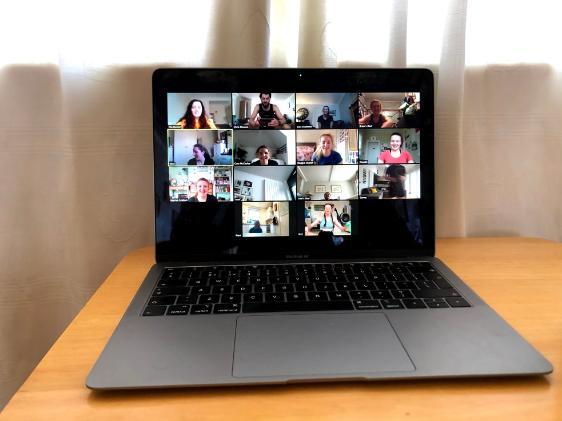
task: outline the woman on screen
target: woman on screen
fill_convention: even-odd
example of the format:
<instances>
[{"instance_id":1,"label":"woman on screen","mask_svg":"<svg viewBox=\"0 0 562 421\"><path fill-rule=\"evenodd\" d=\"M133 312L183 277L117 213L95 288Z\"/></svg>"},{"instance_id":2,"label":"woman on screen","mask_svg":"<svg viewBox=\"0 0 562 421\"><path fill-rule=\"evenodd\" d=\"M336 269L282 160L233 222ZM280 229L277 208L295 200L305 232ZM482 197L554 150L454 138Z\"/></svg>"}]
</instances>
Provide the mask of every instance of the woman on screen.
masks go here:
<instances>
[{"instance_id":1,"label":"woman on screen","mask_svg":"<svg viewBox=\"0 0 562 421\"><path fill-rule=\"evenodd\" d=\"M338 152L333 150L333 143L334 145L332 134L326 133L321 135L320 142L318 147L312 156L312 160L315 164L324 165L333 165L342 163L343 160L341 156Z\"/></svg>"},{"instance_id":2,"label":"woman on screen","mask_svg":"<svg viewBox=\"0 0 562 421\"><path fill-rule=\"evenodd\" d=\"M370 113L362 117L358 120L359 125L368 126L372 128L389 128L394 127L394 123L389 119L382 114L382 104L380 100L375 99L370 102Z\"/></svg>"},{"instance_id":3,"label":"woman on screen","mask_svg":"<svg viewBox=\"0 0 562 421\"><path fill-rule=\"evenodd\" d=\"M179 119L178 123L182 129L217 129L212 119L208 117L205 111L205 108L201 100L194 99L189 102L185 114Z\"/></svg>"},{"instance_id":4,"label":"woman on screen","mask_svg":"<svg viewBox=\"0 0 562 421\"><path fill-rule=\"evenodd\" d=\"M261 145L257 148L256 153L257 158L259 159L251 163L252 166L276 166L278 165L277 161L270 159L270 155L269 148L265 145Z\"/></svg>"},{"instance_id":5,"label":"woman on screen","mask_svg":"<svg viewBox=\"0 0 562 421\"><path fill-rule=\"evenodd\" d=\"M320 228L319 236L329 236L333 235L334 227L336 227L340 230L344 232L350 232L345 226L341 225L337 218L334 218L334 204L326 203L324 207L324 212L322 218L316 219L308 225L308 232L311 232L311 229L317 226Z\"/></svg>"},{"instance_id":6,"label":"woman on screen","mask_svg":"<svg viewBox=\"0 0 562 421\"><path fill-rule=\"evenodd\" d=\"M211 158L207 149L204 145L200 144L195 144L193 148L193 154L194 158L190 159L187 164L190 165L214 165L215 161Z\"/></svg>"},{"instance_id":7,"label":"woman on screen","mask_svg":"<svg viewBox=\"0 0 562 421\"><path fill-rule=\"evenodd\" d=\"M196 183L196 190L197 194L189 199L188 202L217 202L217 198L214 196L208 193L210 186L210 182L205 178L200 178Z\"/></svg>"},{"instance_id":8,"label":"woman on screen","mask_svg":"<svg viewBox=\"0 0 562 421\"><path fill-rule=\"evenodd\" d=\"M390 139L390 150L384 150L380 155L378 159L378 163L401 164L414 163L412 155L406 150L402 148L403 142L403 138L401 134L397 132L391 134Z\"/></svg>"}]
</instances>

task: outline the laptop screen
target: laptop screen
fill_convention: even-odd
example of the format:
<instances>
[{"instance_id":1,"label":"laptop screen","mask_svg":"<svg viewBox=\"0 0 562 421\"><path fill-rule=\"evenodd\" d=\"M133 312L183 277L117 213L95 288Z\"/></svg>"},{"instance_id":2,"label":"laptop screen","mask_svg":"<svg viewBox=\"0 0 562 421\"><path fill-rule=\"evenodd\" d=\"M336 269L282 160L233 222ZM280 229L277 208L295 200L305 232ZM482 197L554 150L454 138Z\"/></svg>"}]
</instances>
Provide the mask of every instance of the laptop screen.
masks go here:
<instances>
[{"instance_id":1,"label":"laptop screen","mask_svg":"<svg viewBox=\"0 0 562 421\"><path fill-rule=\"evenodd\" d=\"M431 74L426 71L370 70L370 78L359 77L367 71L339 70L170 70L158 70L154 77L156 230L158 260L186 260L265 259L407 255L433 253L433 90ZM285 76L276 84L271 72Z\"/></svg>"}]
</instances>

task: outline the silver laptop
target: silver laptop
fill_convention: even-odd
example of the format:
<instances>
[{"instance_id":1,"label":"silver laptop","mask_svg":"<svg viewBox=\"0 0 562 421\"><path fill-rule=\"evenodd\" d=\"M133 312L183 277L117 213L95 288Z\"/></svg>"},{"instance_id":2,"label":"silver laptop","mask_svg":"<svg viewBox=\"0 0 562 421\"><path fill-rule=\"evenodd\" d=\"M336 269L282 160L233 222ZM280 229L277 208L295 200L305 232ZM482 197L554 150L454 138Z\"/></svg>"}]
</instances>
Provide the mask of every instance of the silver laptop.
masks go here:
<instances>
[{"instance_id":1,"label":"silver laptop","mask_svg":"<svg viewBox=\"0 0 562 421\"><path fill-rule=\"evenodd\" d=\"M149 388L444 377L534 375L550 373L553 366L503 320L435 256L434 183L434 88L432 72L422 69L158 69L153 76L156 264L152 267L86 381L91 389Z\"/></svg>"}]
</instances>

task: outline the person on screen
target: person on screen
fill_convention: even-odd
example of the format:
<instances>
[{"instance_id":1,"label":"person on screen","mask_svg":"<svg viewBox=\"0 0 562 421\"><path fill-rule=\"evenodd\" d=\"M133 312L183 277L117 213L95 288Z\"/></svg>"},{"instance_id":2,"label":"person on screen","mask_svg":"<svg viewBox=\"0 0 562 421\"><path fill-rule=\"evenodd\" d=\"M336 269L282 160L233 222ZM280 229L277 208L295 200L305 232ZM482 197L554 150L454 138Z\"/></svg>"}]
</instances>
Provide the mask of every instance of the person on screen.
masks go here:
<instances>
[{"instance_id":1,"label":"person on screen","mask_svg":"<svg viewBox=\"0 0 562 421\"><path fill-rule=\"evenodd\" d=\"M344 226L340 224L337 218L334 218L334 204L326 203L324 207L324 212L322 218L318 218L308 225L308 233L313 228L317 226L320 228L319 236L329 236L333 235L334 227L336 227L340 230L344 232L349 232L349 230Z\"/></svg>"},{"instance_id":2,"label":"person on screen","mask_svg":"<svg viewBox=\"0 0 562 421\"><path fill-rule=\"evenodd\" d=\"M406 179L406 169L403 165L395 164L391 164L386 168L385 173L385 177L389 182L388 193L387 191L383 198L397 199L406 199L406 191L404 186L404 182Z\"/></svg>"},{"instance_id":3,"label":"person on screen","mask_svg":"<svg viewBox=\"0 0 562 421\"><path fill-rule=\"evenodd\" d=\"M207 149L204 145L196 143L193 148L193 154L194 158L190 159L187 164L190 165L214 165L215 161L211 158Z\"/></svg>"},{"instance_id":4,"label":"person on screen","mask_svg":"<svg viewBox=\"0 0 562 421\"><path fill-rule=\"evenodd\" d=\"M341 156L337 151L333 150L333 143L334 145L332 134L326 133L321 135L319 145L315 152L314 152L312 156L312 160L315 164L322 165L333 165L342 163L343 160Z\"/></svg>"},{"instance_id":5,"label":"person on screen","mask_svg":"<svg viewBox=\"0 0 562 421\"><path fill-rule=\"evenodd\" d=\"M271 103L271 93L260 93L259 96L261 103L255 106L248 123L250 128L280 128L284 125L286 121L278 106Z\"/></svg>"},{"instance_id":6,"label":"person on screen","mask_svg":"<svg viewBox=\"0 0 562 421\"><path fill-rule=\"evenodd\" d=\"M277 161L270 159L270 155L269 148L265 145L261 145L257 148L256 153L257 158L259 159L251 163L252 166L276 166L278 165Z\"/></svg>"},{"instance_id":7,"label":"person on screen","mask_svg":"<svg viewBox=\"0 0 562 421\"><path fill-rule=\"evenodd\" d=\"M217 129L212 119L208 117L205 111L205 108L201 100L197 99L194 99L189 102L185 114L179 119L178 123L182 129Z\"/></svg>"},{"instance_id":8,"label":"person on screen","mask_svg":"<svg viewBox=\"0 0 562 421\"><path fill-rule=\"evenodd\" d=\"M370 102L370 113L359 118L358 122L360 125L367 126L374 128L390 128L394 126L393 122L382 114L382 104L380 100L375 99Z\"/></svg>"},{"instance_id":9,"label":"person on screen","mask_svg":"<svg viewBox=\"0 0 562 421\"><path fill-rule=\"evenodd\" d=\"M256 220L253 227L249 229L249 233L263 233L263 231L260 224L259 220Z\"/></svg>"},{"instance_id":10,"label":"person on screen","mask_svg":"<svg viewBox=\"0 0 562 421\"><path fill-rule=\"evenodd\" d=\"M218 201L216 197L208 193L210 187L210 183L207 179L202 177L203 178L198 179L196 183L196 190L197 194L189 199L188 202L216 202Z\"/></svg>"},{"instance_id":11,"label":"person on screen","mask_svg":"<svg viewBox=\"0 0 562 421\"><path fill-rule=\"evenodd\" d=\"M403 138L401 134L397 132L391 134L390 139L390 150L384 150L380 155L378 159L378 163L401 164L414 163L412 155L406 150L402 148L403 142Z\"/></svg>"},{"instance_id":12,"label":"person on screen","mask_svg":"<svg viewBox=\"0 0 562 421\"><path fill-rule=\"evenodd\" d=\"M322 111L322 115L318 117L317 122L317 128L320 129L329 129L333 128L333 118L330 114L330 110L328 106L324 106Z\"/></svg>"}]
</instances>

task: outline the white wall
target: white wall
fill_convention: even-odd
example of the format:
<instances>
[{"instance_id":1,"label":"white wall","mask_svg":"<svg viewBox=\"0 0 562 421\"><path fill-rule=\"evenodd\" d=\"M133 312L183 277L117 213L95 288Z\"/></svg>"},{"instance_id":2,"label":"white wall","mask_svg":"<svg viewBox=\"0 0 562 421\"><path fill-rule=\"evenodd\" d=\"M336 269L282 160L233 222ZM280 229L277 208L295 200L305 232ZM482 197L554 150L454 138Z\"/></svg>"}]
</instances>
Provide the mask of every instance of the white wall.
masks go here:
<instances>
[{"instance_id":1,"label":"white wall","mask_svg":"<svg viewBox=\"0 0 562 421\"><path fill-rule=\"evenodd\" d=\"M234 180L248 181L252 182L252 193L253 201L265 201L265 192L264 181L263 177L256 176L252 174L238 171L237 172L235 168L234 175Z\"/></svg>"}]
</instances>

